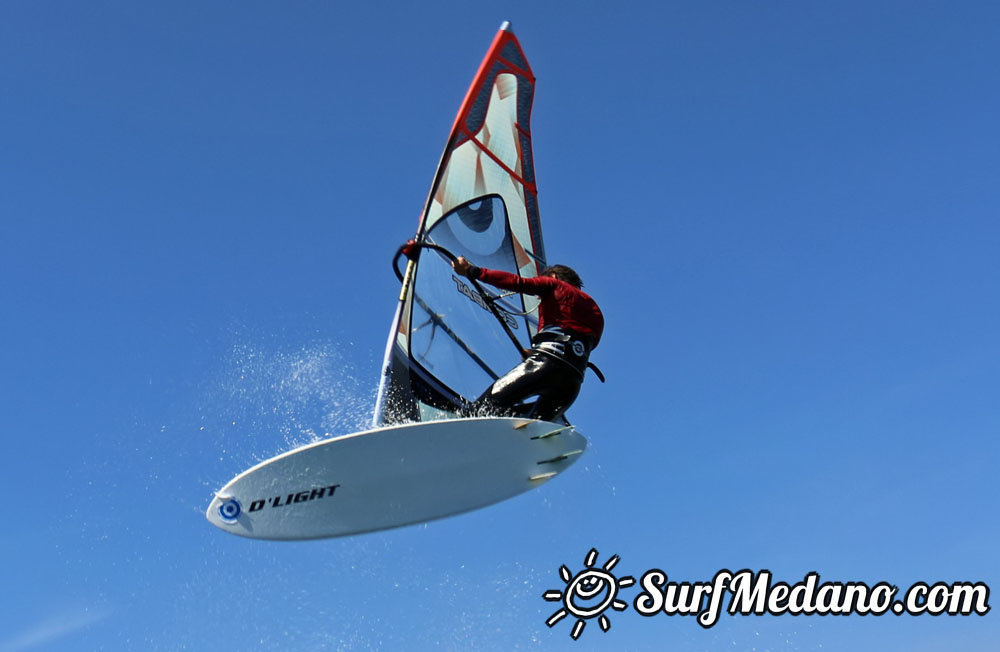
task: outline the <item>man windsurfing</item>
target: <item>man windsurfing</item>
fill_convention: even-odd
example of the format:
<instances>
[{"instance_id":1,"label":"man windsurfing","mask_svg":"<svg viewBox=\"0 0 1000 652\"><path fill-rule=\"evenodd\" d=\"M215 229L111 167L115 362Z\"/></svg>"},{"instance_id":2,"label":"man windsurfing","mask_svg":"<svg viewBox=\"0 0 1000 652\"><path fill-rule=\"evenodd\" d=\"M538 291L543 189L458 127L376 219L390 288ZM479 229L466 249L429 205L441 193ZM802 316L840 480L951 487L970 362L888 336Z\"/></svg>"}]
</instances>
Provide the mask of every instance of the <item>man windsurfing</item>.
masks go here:
<instances>
[{"instance_id":1,"label":"man windsurfing","mask_svg":"<svg viewBox=\"0 0 1000 652\"><path fill-rule=\"evenodd\" d=\"M492 384L469 408L469 414L482 414L523 416L551 422L563 414L577 397L588 365L590 352L599 344L604 328L604 318L595 300L582 290L583 284L575 270L563 265L555 265L545 268L538 277L524 278L508 272L477 267L463 257L459 257L452 265L456 273L507 290L538 296L540 300L538 312L538 331L532 342L532 348L522 362ZM539 397L528 414L521 414L515 406L535 394Z\"/></svg>"}]
</instances>

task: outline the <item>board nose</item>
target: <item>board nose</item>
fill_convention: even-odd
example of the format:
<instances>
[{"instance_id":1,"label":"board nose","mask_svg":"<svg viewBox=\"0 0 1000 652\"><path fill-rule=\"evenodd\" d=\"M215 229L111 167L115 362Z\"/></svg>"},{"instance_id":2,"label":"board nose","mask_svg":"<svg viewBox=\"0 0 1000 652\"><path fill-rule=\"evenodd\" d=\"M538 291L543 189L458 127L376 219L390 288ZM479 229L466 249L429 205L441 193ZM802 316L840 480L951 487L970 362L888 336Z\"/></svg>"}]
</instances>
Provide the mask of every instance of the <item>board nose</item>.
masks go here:
<instances>
[{"instance_id":1,"label":"board nose","mask_svg":"<svg viewBox=\"0 0 1000 652\"><path fill-rule=\"evenodd\" d=\"M230 496L222 494L215 494L206 511L206 519L214 525L223 529L228 529L228 527L237 523L240 515L242 514L242 507L238 500Z\"/></svg>"}]
</instances>

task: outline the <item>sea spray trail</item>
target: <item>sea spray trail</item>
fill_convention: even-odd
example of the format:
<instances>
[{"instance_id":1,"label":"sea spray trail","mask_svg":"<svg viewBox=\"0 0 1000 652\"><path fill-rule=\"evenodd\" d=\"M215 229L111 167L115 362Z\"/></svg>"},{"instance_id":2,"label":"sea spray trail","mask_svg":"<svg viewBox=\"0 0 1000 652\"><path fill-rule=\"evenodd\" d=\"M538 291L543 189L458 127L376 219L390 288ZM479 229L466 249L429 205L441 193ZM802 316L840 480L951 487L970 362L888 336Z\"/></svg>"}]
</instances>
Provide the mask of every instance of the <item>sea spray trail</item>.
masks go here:
<instances>
[{"instance_id":1,"label":"sea spray trail","mask_svg":"<svg viewBox=\"0 0 1000 652\"><path fill-rule=\"evenodd\" d=\"M246 340L234 343L223 362L220 373L207 389L201 409L201 431L218 445L217 450L229 473L288 450L323 439L364 429L370 423L374 402L374 384L362 380L343 352L351 346L328 340L283 344Z\"/></svg>"}]
</instances>

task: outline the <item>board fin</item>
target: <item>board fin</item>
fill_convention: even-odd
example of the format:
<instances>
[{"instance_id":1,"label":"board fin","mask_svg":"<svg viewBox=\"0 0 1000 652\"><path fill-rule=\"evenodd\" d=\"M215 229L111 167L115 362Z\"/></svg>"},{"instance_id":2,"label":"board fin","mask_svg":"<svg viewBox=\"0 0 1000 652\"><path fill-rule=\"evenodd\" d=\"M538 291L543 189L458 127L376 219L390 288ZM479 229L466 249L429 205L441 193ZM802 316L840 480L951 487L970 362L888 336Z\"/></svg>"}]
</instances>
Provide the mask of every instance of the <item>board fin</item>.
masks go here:
<instances>
[{"instance_id":1,"label":"board fin","mask_svg":"<svg viewBox=\"0 0 1000 652\"><path fill-rule=\"evenodd\" d=\"M572 456L579 455L583 453L582 449L577 450L573 450L547 460L543 460L538 462L539 465L544 464L548 464L557 462L565 460Z\"/></svg>"},{"instance_id":2,"label":"board fin","mask_svg":"<svg viewBox=\"0 0 1000 652\"><path fill-rule=\"evenodd\" d=\"M571 425L567 425L545 433L543 434L532 437L533 440L539 440L554 436L566 431L575 428Z\"/></svg>"}]
</instances>

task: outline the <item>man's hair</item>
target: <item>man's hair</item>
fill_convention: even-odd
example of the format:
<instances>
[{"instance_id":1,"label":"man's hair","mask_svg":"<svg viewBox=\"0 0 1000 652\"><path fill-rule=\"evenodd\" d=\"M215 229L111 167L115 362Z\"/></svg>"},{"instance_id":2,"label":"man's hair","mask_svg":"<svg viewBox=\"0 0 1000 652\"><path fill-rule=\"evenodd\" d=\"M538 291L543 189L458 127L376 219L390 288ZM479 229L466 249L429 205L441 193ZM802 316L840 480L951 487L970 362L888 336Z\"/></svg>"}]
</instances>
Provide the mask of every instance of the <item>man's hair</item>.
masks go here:
<instances>
[{"instance_id":1,"label":"man's hair","mask_svg":"<svg viewBox=\"0 0 1000 652\"><path fill-rule=\"evenodd\" d=\"M584 284L578 274L571 268L565 265L556 264L545 268L541 272L540 276L553 276L574 286L581 290Z\"/></svg>"}]
</instances>

